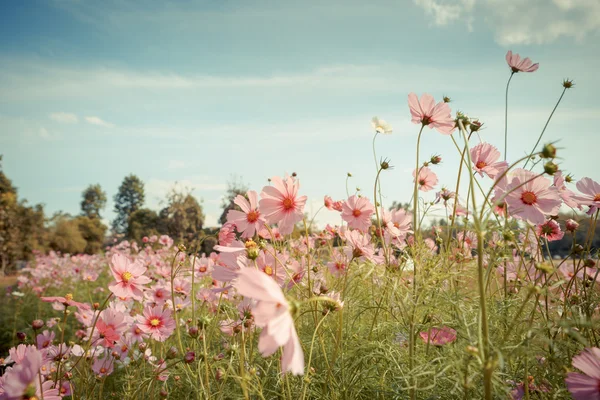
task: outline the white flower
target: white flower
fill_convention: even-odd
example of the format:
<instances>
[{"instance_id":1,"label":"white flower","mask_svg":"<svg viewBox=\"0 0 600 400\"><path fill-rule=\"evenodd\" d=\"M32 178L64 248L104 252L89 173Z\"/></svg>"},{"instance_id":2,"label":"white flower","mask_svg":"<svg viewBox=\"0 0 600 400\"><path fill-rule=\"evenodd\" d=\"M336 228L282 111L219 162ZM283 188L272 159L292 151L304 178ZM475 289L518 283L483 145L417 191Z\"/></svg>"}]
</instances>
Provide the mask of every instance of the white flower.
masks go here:
<instances>
[{"instance_id":1,"label":"white flower","mask_svg":"<svg viewBox=\"0 0 600 400\"><path fill-rule=\"evenodd\" d=\"M392 127L386 121L382 120L381 120L376 116L372 118L372 126L375 130L377 133L386 134L391 134L392 132Z\"/></svg>"}]
</instances>

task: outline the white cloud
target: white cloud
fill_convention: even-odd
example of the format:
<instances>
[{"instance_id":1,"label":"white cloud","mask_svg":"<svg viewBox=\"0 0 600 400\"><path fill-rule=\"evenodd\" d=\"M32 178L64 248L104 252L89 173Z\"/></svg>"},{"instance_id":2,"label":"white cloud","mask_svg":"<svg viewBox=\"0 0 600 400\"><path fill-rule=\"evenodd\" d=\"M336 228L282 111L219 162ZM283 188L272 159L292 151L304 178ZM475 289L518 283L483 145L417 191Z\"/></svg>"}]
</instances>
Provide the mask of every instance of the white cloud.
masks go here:
<instances>
[{"instance_id":1,"label":"white cloud","mask_svg":"<svg viewBox=\"0 0 600 400\"><path fill-rule=\"evenodd\" d=\"M494 32L495 40L503 46L539 44L551 43L562 37L570 38L579 41L590 35L600 32L600 1L594 0L448 0L414 0L416 5L423 8L426 14L432 16L435 25L443 26L456 21L464 21L471 30L473 20L483 20L490 29Z\"/></svg>"},{"instance_id":2,"label":"white cloud","mask_svg":"<svg viewBox=\"0 0 600 400\"><path fill-rule=\"evenodd\" d=\"M77 115L71 113L61 112L57 112L55 113L51 113L49 116L51 119L57 122L65 124L73 124L78 122L78 118Z\"/></svg>"},{"instance_id":3,"label":"white cloud","mask_svg":"<svg viewBox=\"0 0 600 400\"><path fill-rule=\"evenodd\" d=\"M99 126L109 128L113 128L116 126L113 124L105 121L98 117L94 116L86 116L85 119L88 123Z\"/></svg>"}]
</instances>

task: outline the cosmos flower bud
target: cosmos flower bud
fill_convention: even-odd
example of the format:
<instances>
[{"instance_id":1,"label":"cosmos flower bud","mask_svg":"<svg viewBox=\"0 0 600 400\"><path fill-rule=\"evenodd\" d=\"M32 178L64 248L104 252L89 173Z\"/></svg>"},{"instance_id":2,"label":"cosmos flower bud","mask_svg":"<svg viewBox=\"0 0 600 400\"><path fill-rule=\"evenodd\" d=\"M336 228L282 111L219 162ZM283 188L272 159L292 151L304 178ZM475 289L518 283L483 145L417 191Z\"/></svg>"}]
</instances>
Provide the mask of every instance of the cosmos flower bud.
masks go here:
<instances>
[{"instance_id":1,"label":"cosmos flower bud","mask_svg":"<svg viewBox=\"0 0 600 400\"><path fill-rule=\"evenodd\" d=\"M442 162L442 157L439 155L435 155L431 157L430 162L431 164L436 165Z\"/></svg>"},{"instance_id":2,"label":"cosmos flower bud","mask_svg":"<svg viewBox=\"0 0 600 400\"><path fill-rule=\"evenodd\" d=\"M178 353L178 349L174 346L172 346L167 350L166 357L168 359L172 359L176 357Z\"/></svg>"},{"instance_id":3,"label":"cosmos flower bud","mask_svg":"<svg viewBox=\"0 0 600 400\"><path fill-rule=\"evenodd\" d=\"M27 338L27 336L25 332L17 332L16 337L17 335L17 339L21 342L24 342Z\"/></svg>"},{"instance_id":4,"label":"cosmos flower bud","mask_svg":"<svg viewBox=\"0 0 600 400\"><path fill-rule=\"evenodd\" d=\"M565 79L562 84L564 88L569 89L575 86L573 80Z\"/></svg>"},{"instance_id":5,"label":"cosmos flower bud","mask_svg":"<svg viewBox=\"0 0 600 400\"><path fill-rule=\"evenodd\" d=\"M592 268L595 267L596 264L594 260L588 258L584 260L584 266L588 268Z\"/></svg>"},{"instance_id":6,"label":"cosmos flower bud","mask_svg":"<svg viewBox=\"0 0 600 400\"><path fill-rule=\"evenodd\" d=\"M189 327L188 332L189 336L193 338L197 338L199 333L199 331L198 327L194 326L190 326L192 327Z\"/></svg>"},{"instance_id":7,"label":"cosmos flower bud","mask_svg":"<svg viewBox=\"0 0 600 400\"><path fill-rule=\"evenodd\" d=\"M544 165L544 172L549 175L553 176L559 169L558 165L554 163L551 160Z\"/></svg>"},{"instance_id":8,"label":"cosmos flower bud","mask_svg":"<svg viewBox=\"0 0 600 400\"><path fill-rule=\"evenodd\" d=\"M32 321L32 326L33 330L37 330L42 328L44 325L44 321L39 319L35 319L37 320Z\"/></svg>"},{"instance_id":9,"label":"cosmos flower bud","mask_svg":"<svg viewBox=\"0 0 600 400\"><path fill-rule=\"evenodd\" d=\"M443 102L445 103L449 103L451 102L451 98L447 96L443 96Z\"/></svg>"},{"instance_id":10,"label":"cosmos flower bud","mask_svg":"<svg viewBox=\"0 0 600 400\"><path fill-rule=\"evenodd\" d=\"M565 177L565 182L570 183L572 183L574 178L572 174L567 174Z\"/></svg>"},{"instance_id":11,"label":"cosmos flower bud","mask_svg":"<svg viewBox=\"0 0 600 400\"><path fill-rule=\"evenodd\" d=\"M579 225L579 223L572 219L569 219L565 222L566 230L570 232L574 232L578 229Z\"/></svg>"},{"instance_id":12,"label":"cosmos flower bud","mask_svg":"<svg viewBox=\"0 0 600 400\"><path fill-rule=\"evenodd\" d=\"M167 398L168 396L168 392L165 388L161 388L161 390L159 392L160 397L163 398Z\"/></svg>"},{"instance_id":13,"label":"cosmos flower bud","mask_svg":"<svg viewBox=\"0 0 600 400\"><path fill-rule=\"evenodd\" d=\"M191 351L189 351L185 354L184 358L184 362L187 364L190 364L194 362L196 358L195 352Z\"/></svg>"},{"instance_id":14,"label":"cosmos flower bud","mask_svg":"<svg viewBox=\"0 0 600 400\"><path fill-rule=\"evenodd\" d=\"M540 157L545 158L555 158L556 156L556 152L557 150L555 146L551 144L546 144L543 148L541 154L540 152Z\"/></svg>"},{"instance_id":15,"label":"cosmos flower bud","mask_svg":"<svg viewBox=\"0 0 600 400\"><path fill-rule=\"evenodd\" d=\"M536 269L548 274L552 273L554 270L553 266L548 262L542 262L540 263L536 263L535 266Z\"/></svg>"},{"instance_id":16,"label":"cosmos flower bud","mask_svg":"<svg viewBox=\"0 0 600 400\"><path fill-rule=\"evenodd\" d=\"M479 131L483 124L479 120L475 120L471 122L469 126L471 131L471 132L475 132Z\"/></svg>"},{"instance_id":17,"label":"cosmos flower bud","mask_svg":"<svg viewBox=\"0 0 600 400\"><path fill-rule=\"evenodd\" d=\"M178 248L181 252L185 252L186 250L186 246L182 243L181 242L178 246Z\"/></svg>"}]
</instances>

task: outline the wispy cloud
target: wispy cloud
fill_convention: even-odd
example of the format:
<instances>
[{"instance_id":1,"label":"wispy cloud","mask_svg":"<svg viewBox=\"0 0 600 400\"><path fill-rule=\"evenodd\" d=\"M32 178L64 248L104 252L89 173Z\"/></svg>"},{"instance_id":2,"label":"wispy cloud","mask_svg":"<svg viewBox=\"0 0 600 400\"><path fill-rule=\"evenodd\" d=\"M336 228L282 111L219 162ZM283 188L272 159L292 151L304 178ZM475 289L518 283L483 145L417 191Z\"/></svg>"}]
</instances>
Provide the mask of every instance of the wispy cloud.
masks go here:
<instances>
[{"instance_id":1,"label":"wispy cloud","mask_svg":"<svg viewBox=\"0 0 600 400\"><path fill-rule=\"evenodd\" d=\"M78 122L78 116L72 113L60 112L55 112L57 113L52 113L49 115L50 119L63 124L74 124Z\"/></svg>"},{"instance_id":2,"label":"wispy cloud","mask_svg":"<svg viewBox=\"0 0 600 400\"><path fill-rule=\"evenodd\" d=\"M465 22L471 30L474 19L484 21L487 28L493 30L496 42L503 46L541 44L551 43L561 38L568 38L580 41L600 32L600 2L587 0L471 0L414 0L415 4L423 9L427 15L432 16L435 25L442 26L458 21Z\"/></svg>"},{"instance_id":3,"label":"wispy cloud","mask_svg":"<svg viewBox=\"0 0 600 400\"><path fill-rule=\"evenodd\" d=\"M114 124L107 122L96 116L86 116L85 119L89 124L95 125L108 128L114 128L115 126Z\"/></svg>"}]
</instances>

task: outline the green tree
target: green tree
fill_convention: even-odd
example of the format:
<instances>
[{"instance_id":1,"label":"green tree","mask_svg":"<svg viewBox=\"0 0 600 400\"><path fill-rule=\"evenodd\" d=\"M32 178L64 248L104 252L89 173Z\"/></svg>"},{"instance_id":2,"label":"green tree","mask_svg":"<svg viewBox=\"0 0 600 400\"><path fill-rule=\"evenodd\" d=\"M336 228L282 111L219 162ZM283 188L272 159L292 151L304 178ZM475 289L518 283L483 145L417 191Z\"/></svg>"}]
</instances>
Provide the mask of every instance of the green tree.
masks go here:
<instances>
[{"instance_id":1,"label":"green tree","mask_svg":"<svg viewBox=\"0 0 600 400\"><path fill-rule=\"evenodd\" d=\"M104 192L99 184L91 185L87 188L86 188L82 194L81 208L82 214L90 218L100 218L100 211L104 209L107 201L106 193Z\"/></svg>"},{"instance_id":2,"label":"green tree","mask_svg":"<svg viewBox=\"0 0 600 400\"><path fill-rule=\"evenodd\" d=\"M126 177L125 177L114 198L115 206L114 210L118 214L113 222L113 228L116 233L127 233L128 221L131 214L132 214L143 206L145 197L144 190L144 183L135 175L132 174Z\"/></svg>"},{"instance_id":3,"label":"green tree","mask_svg":"<svg viewBox=\"0 0 600 400\"><path fill-rule=\"evenodd\" d=\"M191 195L189 191L179 192L173 189L167 197L167 206L160 211L159 216L159 232L170 235L177 242L183 242L188 245L195 245L202 228L204 221L204 214L201 206L195 198Z\"/></svg>"},{"instance_id":4,"label":"green tree","mask_svg":"<svg viewBox=\"0 0 600 400\"><path fill-rule=\"evenodd\" d=\"M238 195L246 196L248 190L248 186L242 182L240 178L234 175L227 184L227 188L226 193L222 200L221 207L222 205L223 210L218 222L222 225L227 222L227 213L231 210L236 210L240 211L240 209L234 202L235 197Z\"/></svg>"},{"instance_id":5,"label":"green tree","mask_svg":"<svg viewBox=\"0 0 600 400\"><path fill-rule=\"evenodd\" d=\"M64 254L68 253L73 254L83 253L86 249L87 243L80 230L78 221L67 214L56 213L51 220L49 236L49 244L51 248Z\"/></svg>"},{"instance_id":6,"label":"green tree","mask_svg":"<svg viewBox=\"0 0 600 400\"><path fill-rule=\"evenodd\" d=\"M95 254L100 252L104 246L106 237L107 227L98 217L89 217L84 215L74 218L81 235L86 242L86 245L83 251L87 254Z\"/></svg>"},{"instance_id":7,"label":"green tree","mask_svg":"<svg viewBox=\"0 0 600 400\"><path fill-rule=\"evenodd\" d=\"M159 225L159 217L156 212L147 208L141 208L131 214L128 221L127 234L128 239L140 243L143 237L146 236L157 235L161 233L158 231Z\"/></svg>"}]
</instances>

